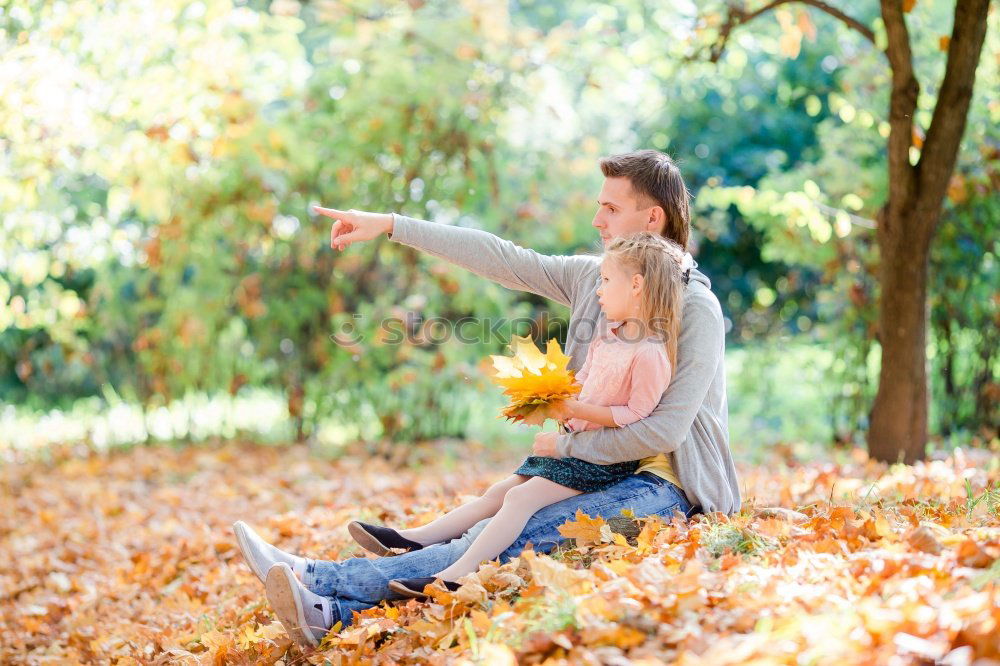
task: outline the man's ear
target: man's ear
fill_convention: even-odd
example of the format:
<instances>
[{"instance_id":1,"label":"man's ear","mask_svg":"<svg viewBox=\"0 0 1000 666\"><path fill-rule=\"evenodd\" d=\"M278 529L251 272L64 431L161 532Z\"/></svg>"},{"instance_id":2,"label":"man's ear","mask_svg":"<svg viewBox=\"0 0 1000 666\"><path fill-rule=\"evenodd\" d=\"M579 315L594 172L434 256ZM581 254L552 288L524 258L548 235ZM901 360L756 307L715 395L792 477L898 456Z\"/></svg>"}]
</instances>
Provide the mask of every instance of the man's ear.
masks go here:
<instances>
[{"instance_id":1,"label":"man's ear","mask_svg":"<svg viewBox=\"0 0 1000 666\"><path fill-rule=\"evenodd\" d=\"M666 220L666 216L662 206L656 205L650 209L647 224L647 230L662 236L662 234Z\"/></svg>"}]
</instances>

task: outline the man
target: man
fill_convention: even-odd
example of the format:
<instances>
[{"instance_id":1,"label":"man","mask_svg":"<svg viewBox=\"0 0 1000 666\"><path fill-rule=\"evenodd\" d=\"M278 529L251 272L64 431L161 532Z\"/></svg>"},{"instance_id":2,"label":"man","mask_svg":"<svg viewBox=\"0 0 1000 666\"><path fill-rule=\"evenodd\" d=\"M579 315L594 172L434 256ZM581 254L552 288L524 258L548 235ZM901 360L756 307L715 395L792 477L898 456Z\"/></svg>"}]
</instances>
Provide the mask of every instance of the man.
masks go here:
<instances>
[{"instance_id":1,"label":"man","mask_svg":"<svg viewBox=\"0 0 1000 666\"><path fill-rule=\"evenodd\" d=\"M601 492L581 494L546 507L533 516L516 542L499 557L503 562L517 555L529 541L537 551L548 552L562 539L557 529L579 511L610 518L629 508L637 516L720 511L729 515L740 510L741 498L729 444L724 362L724 329L721 308L707 277L692 267L685 293L676 371L660 403L648 417L622 427L565 433L540 433L534 441L533 455L575 457L600 465L642 459L636 474ZM508 287L542 295L572 308L566 346L570 369L579 370L595 331L605 324L596 293L601 258L593 256L545 256L481 230L433 223L398 215L316 208L317 212L333 219L330 246L339 249L386 234L390 239L447 260ZM242 520L234 525L241 549L254 573L265 583L268 598L290 635L302 645L315 645L335 622L351 623L352 612L401 596L388 588L391 579L427 577L457 561L488 521L488 517L456 540L424 546L398 556L375 559L354 558L341 562L314 561L288 554L263 541ZM616 237L647 231L661 234L687 248L690 230L688 192L678 169L669 156L651 149L603 158L599 164L605 177L593 223L605 247Z\"/></svg>"}]
</instances>

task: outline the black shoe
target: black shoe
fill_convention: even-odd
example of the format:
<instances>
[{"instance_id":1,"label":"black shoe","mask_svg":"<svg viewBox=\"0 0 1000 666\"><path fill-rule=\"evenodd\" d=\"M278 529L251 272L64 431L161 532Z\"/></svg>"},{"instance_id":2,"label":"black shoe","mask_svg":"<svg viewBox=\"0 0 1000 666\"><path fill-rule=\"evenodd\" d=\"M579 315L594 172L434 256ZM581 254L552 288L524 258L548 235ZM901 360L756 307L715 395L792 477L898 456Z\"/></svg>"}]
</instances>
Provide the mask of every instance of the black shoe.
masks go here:
<instances>
[{"instance_id":1,"label":"black shoe","mask_svg":"<svg viewBox=\"0 0 1000 666\"><path fill-rule=\"evenodd\" d=\"M421 599L425 599L429 596L423 591L426 586L432 583L436 580L441 580L447 590L452 591L459 590L460 584L456 582L443 580L432 577L416 577L418 578L396 579L391 580L388 585L389 589L405 597Z\"/></svg>"},{"instance_id":2,"label":"black shoe","mask_svg":"<svg viewBox=\"0 0 1000 666\"><path fill-rule=\"evenodd\" d=\"M386 527L371 525L357 521L352 521L348 526L348 531L357 543L370 552L380 556L391 555L391 549L404 549L408 551L422 550L423 545L403 537L395 530Z\"/></svg>"}]
</instances>

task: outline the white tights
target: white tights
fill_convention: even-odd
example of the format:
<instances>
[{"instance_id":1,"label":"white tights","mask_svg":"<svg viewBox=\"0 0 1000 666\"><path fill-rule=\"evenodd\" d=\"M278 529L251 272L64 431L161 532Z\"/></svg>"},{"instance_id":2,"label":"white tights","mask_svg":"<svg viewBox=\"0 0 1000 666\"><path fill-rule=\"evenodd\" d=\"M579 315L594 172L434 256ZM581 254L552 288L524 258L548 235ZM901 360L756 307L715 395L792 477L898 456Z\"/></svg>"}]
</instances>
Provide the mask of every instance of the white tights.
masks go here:
<instances>
[{"instance_id":1,"label":"white tights","mask_svg":"<svg viewBox=\"0 0 1000 666\"><path fill-rule=\"evenodd\" d=\"M480 497L455 509L423 526L397 531L404 537L424 545L446 541L459 537L484 518L493 517L460 559L434 576L451 581L476 570L482 561L495 559L514 542L532 515L546 506L581 493L541 477L530 477L515 474L493 485Z\"/></svg>"}]
</instances>

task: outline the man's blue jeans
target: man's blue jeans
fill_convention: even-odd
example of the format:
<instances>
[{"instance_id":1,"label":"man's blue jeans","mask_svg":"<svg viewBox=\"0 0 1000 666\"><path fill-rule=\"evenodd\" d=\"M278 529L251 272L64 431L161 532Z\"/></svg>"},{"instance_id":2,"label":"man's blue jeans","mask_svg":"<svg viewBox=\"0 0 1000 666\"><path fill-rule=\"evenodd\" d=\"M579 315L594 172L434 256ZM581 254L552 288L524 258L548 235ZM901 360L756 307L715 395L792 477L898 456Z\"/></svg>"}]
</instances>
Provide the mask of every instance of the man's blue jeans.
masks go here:
<instances>
[{"instance_id":1,"label":"man's blue jeans","mask_svg":"<svg viewBox=\"0 0 1000 666\"><path fill-rule=\"evenodd\" d=\"M310 560L302 583L315 593L332 599L334 613L347 627L352 619L352 610L362 610L376 605L382 601L403 598L389 590L388 583L394 579L431 576L457 561L488 522L489 518L479 522L460 538L396 556L373 559L353 558L341 562ZM646 471L634 475L602 491L577 495L545 507L533 515L518 538L498 559L505 562L521 553L527 543L531 542L536 552L550 552L563 538L557 528L574 517L578 509L592 516L599 515L607 519L620 515L622 509L631 509L637 517L655 514L668 518L677 510L690 517L695 511L679 487Z\"/></svg>"}]
</instances>

